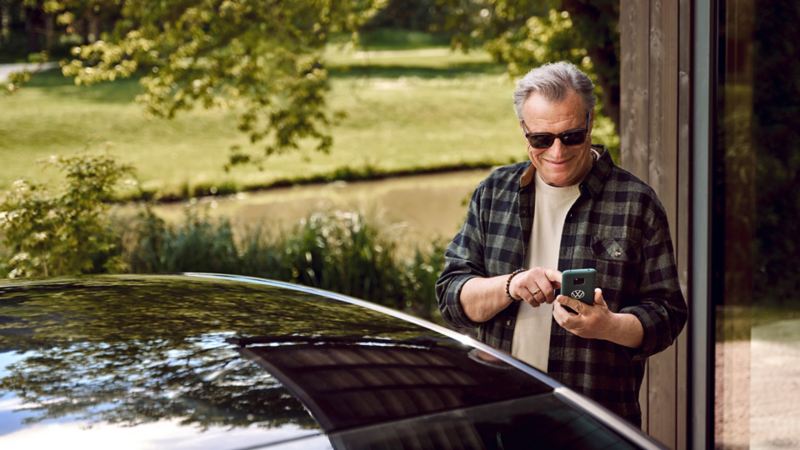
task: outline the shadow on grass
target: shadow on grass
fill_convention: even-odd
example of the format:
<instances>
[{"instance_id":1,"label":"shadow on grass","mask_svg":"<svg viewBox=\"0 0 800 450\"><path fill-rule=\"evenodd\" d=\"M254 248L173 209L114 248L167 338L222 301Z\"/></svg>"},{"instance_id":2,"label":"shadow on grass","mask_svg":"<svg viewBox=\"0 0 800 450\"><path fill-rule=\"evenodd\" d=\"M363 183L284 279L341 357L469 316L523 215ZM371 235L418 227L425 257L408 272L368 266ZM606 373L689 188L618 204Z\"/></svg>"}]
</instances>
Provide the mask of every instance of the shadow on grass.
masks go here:
<instances>
[{"instance_id":1,"label":"shadow on grass","mask_svg":"<svg viewBox=\"0 0 800 450\"><path fill-rule=\"evenodd\" d=\"M387 28L378 28L374 29L363 30L360 32L359 45L359 50L371 51L380 50L410 50L434 47L448 47L450 44L450 39L447 35L410 30ZM338 33L331 36L331 44L336 45L346 44L351 42L351 35L348 33Z\"/></svg>"},{"instance_id":2,"label":"shadow on grass","mask_svg":"<svg viewBox=\"0 0 800 450\"><path fill-rule=\"evenodd\" d=\"M124 104L131 103L142 90L138 76L126 79L122 79L111 82L105 82L89 86L79 86L75 85L73 78L66 77L61 74L60 69L54 69L34 74L25 87L46 90L48 96L77 99L85 101L109 104Z\"/></svg>"},{"instance_id":3,"label":"shadow on grass","mask_svg":"<svg viewBox=\"0 0 800 450\"><path fill-rule=\"evenodd\" d=\"M409 77L426 78L454 78L475 75L486 74L497 75L505 73L505 67L494 62L470 62L468 63L458 63L440 67L409 65L377 64L364 64L334 65L329 68L332 78L360 78L364 77L387 78Z\"/></svg>"},{"instance_id":4,"label":"shadow on grass","mask_svg":"<svg viewBox=\"0 0 800 450\"><path fill-rule=\"evenodd\" d=\"M77 86L72 78L64 77L58 68L34 74L25 87L46 90L48 96L105 104L127 104L133 102L136 96L143 91L139 83L139 76L87 86ZM436 67L420 65L380 64L364 64L330 65L331 77L336 79L413 77L425 79L442 78L457 78L485 74L497 75L505 73L505 67L491 62L465 62Z\"/></svg>"}]
</instances>

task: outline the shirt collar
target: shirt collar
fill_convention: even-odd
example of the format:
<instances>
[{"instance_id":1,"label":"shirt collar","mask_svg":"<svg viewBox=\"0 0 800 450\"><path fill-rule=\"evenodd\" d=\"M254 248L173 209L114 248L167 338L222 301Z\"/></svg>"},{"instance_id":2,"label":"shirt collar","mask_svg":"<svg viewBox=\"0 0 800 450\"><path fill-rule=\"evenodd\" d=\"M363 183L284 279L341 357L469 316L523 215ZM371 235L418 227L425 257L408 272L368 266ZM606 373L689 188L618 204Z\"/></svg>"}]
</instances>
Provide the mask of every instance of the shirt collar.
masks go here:
<instances>
[{"instance_id":1,"label":"shirt collar","mask_svg":"<svg viewBox=\"0 0 800 450\"><path fill-rule=\"evenodd\" d=\"M609 153L605 147L601 145L592 145L592 148L598 152L599 156L595 161L591 169L579 186L582 193L586 192L593 197L597 196L602 190L605 181L612 169L614 164ZM535 167L529 163L527 167L521 175L519 183L519 189L524 190L533 187L533 183L535 174Z\"/></svg>"}]
</instances>

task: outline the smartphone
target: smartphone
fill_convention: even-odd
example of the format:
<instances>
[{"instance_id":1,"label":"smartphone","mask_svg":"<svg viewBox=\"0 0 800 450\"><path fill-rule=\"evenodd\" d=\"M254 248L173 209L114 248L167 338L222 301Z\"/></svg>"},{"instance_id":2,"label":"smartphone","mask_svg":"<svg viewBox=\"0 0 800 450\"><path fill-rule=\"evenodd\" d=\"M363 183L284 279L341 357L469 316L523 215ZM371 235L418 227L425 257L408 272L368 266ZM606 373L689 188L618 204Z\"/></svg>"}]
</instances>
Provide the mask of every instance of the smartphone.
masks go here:
<instances>
[{"instance_id":1,"label":"smartphone","mask_svg":"<svg viewBox=\"0 0 800 450\"><path fill-rule=\"evenodd\" d=\"M596 275L596 270L592 268L584 269L573 269L562 272L562 285L560 290L561 294L571 297L590 305L594 305L594 294Z\"/></svg>"}]
</instances>

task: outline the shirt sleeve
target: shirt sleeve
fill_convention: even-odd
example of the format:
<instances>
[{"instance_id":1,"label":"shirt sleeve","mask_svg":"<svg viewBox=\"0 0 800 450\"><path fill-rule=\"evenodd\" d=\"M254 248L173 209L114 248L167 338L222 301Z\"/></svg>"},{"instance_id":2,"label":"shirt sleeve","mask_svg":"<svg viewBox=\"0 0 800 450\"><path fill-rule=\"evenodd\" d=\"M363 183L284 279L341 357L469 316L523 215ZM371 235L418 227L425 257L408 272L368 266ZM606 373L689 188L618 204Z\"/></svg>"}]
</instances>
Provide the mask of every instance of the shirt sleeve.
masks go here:
<instances>
[{"instance_id":1,"label":"shirt sleeve","mask_svg":"<svg viewBox=\"0 0 800 450\"><path fill-rule=\"evenodd\" d=\"M662 207L656 202L655 209L646 214L642 249L643 269L639 292L639 300L637 304L622 308L620 312L633 314L641 322L644 332L641 348L632 351L634 359L645 358L664 350L674 342L687 321L687 306L680 288L668 223Z\"/></svg>"},{"instance_id":2,"label":"shirt sleeve","mask_svg":"<svg viewBox=\"0 0 800 450\"><path fill-rule=\"evenodd\" d=\"M473 328L480 325L468 318L460 301L461 290L466 282L472 278L486 276L483 248L484 242L484 233L480 218L480 204L485 184L481 183L474 192L471 198L465 223L446 249L444 269L436 283L436 290L438 306L444 320L449 324L457 328Z\"/></svg>"}]
</instances>

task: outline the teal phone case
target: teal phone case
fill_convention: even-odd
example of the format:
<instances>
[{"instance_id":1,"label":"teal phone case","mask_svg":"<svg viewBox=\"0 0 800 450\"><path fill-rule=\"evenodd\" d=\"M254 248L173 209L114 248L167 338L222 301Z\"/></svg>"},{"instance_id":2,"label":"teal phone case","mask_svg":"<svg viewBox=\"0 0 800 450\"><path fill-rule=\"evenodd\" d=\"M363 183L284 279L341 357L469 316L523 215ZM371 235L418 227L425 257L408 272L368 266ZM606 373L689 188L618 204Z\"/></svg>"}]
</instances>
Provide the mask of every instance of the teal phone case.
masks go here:
<instances>
[{"instance_id":1,"label":"teal phone case","mask_svg":"<svg viewBox=\"0 0 800 450\"><path fill-rule=\"evenodd\" d=\"M576 299L590 305L594 305L594 294L596 275L596 270L591 267L586 269L573 269L562 272L562 283L561 292L562 294Z\"/></svg>"}]
</instances>

